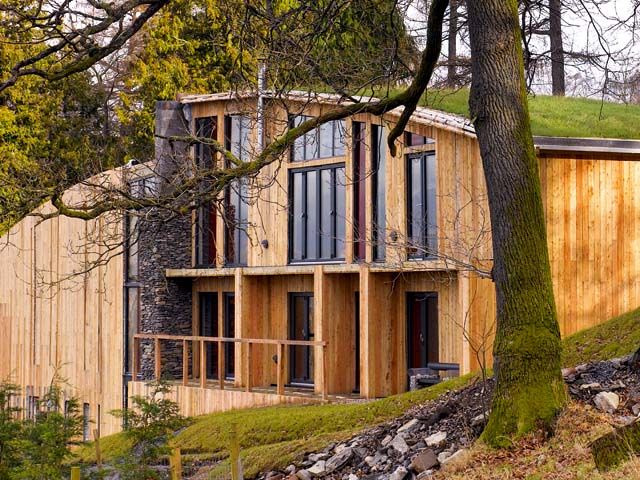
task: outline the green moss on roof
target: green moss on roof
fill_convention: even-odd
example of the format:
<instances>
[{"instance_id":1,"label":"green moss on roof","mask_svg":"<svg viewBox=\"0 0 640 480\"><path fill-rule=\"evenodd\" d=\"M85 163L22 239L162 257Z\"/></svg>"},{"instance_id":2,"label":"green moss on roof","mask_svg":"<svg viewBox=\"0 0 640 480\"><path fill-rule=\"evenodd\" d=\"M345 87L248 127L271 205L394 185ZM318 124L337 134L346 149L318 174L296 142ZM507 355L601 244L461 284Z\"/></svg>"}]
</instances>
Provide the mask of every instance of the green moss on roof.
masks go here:
<instances>
[{"instance_id":1,"label":"green moss on roof","mask_svg":"<svg viewBox=\"0 0 640 480\"><path fill-rule=\"evenodd\" d=\"M536 95L529 97L529 105L533 134L537 136L580 137L632 139L640 139L640 105L628 105L583 98ZM423 100L422 105L435 109L464 116L469 118L468 101L469 89L462 89L457 91L437 90L430 90Z\"/></svg>"}]
</instances>

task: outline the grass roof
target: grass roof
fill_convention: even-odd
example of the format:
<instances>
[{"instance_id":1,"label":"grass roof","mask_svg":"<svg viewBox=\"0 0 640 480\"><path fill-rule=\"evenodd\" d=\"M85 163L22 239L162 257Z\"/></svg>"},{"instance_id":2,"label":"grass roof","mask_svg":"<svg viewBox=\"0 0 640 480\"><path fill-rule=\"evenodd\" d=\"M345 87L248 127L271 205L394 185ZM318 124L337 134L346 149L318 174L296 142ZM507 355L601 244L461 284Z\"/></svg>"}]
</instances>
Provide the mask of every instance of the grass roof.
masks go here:
<instances>
[{"instance_id":1,"label":"grass roof","mask_svg":"<svg viewBox=\"0 0 640 480\"><path fill-rule=\"evenodd\" d=\"M603 102L599 100L570 97L558 97L539 95L529 96L529 106L533 135L540 136L575 137L633 139L640 139L640 105L628 105L619 103ZM435 109L464 116L469 118L468 101L469 89L461 89L456 91L440 90L430 90L423 99L422 105Z\"/></svg>"}]
</instances>

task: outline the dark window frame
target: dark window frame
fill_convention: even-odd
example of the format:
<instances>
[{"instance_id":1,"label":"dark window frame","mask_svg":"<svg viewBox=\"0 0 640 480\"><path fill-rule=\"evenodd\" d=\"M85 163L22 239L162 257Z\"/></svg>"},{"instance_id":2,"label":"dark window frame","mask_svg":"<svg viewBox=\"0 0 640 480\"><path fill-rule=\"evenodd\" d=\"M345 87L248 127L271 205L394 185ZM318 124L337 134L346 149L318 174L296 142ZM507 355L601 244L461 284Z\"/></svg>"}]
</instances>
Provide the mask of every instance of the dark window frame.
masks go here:
<instances>
[{"instance_id":1,"label":"dark window frame","mask_svg":"<svg viewBox=\"0 0 640 480\"><path fill-rule=\"evenodd\" d=\"M429 354L434 352L429 352L429 344L435 341L438 346L436 353L436 357L439 362L440 354L439 348L440 310L440 301L438 292L430 291L409 291L405 293L406 303L406 310L405 315L406 323L405 327L406 331L406 356L407 366L411 365L411 359L413 352L411 341L411 315L413 307L412 299L417 299L417 301L423 301L427 303L426 307L426 316L424 320L427 323L421 328L427 332L427 338L425 342L425 351L424 368L429 361ZM430 332L435 334L435 338L431 338L429 334L430 330L429 308L428 304L429 300L435 300L436 316L434 322L436 327ZM417 297L423 297L421 300Z\"/></svg>"},{"instance_id":2,"label":"dark window frame","mask_svg":"<svg viewBox=\"0 0 640 480\"><path fill-rule=\"evenodd\" d=\"M206 326L204 322L206 313L211 312L212 327L219 330L219 308L218 303L219 301L217 292L198 292L198 332L200 336L209 337L219 337L219 331L213 331L208 336L205 328ZM219 366L218 361L218 342L206 342L206 379L217 379ZM203 307L206 303L209 308L205 310Z\"/></svg>"},{"instance_id":3,"label":"dark window frame","mask_svg":"<svg viewBox=\"0 0 640 480\"><path fill-rule=\"evenodd\" d=\"M346 129L346 122L343 120L332 120L317 127L308 132L294 141L294 145L290 149L289 157L291 162L300 162L332 158L341 157L345 155L346 149L345 135ZM331 155L322 155L321 134L321 130L330 126L331 130L332 144L330 149ZM307 115L300 114L298 115L289 115L289 128L293 128L314 117ZM313 138L313 143L315 143L315 154L307 155L307 147L312 143L309 138ZM296 150L301 147L304 153L302 158L296 158Z\"/></svg>"},{"instance_id":4,"label":"dark window frame","mask_svg":"<svg viewBox=\"0 0 640 480\"><path fill-rule=\"evenodd\" d=\"M437 220L437 185L432 197L429 194L428 182L431 174L437 183L436 151L426 151L406 155L405 163L406 181L405 193L406 197L407 243L407 255L410 260L427 260L436 258L438 245L437 238L438 225ZM418 232L419 242L413 242L415 227L412 220L415 207L412 201L412 191L413 179L411 166L412 160L420 159L420 180L421 189L420 193L422 210L422 231ZM435 218L430 224L429 212L432 208L435 214ZM433 160L433 170L429 170L429 159ZM428 234L431 228L435 231L435 235Z\"/></svg>"},{"instance_id":5,"label":"dark window frame","mask_svg":"<svg viewBox=\"0 0 640 480\"><path fill-rule=\"evenodd\" d=\"M372 260L375 262L383 262L386 258L386 208L387 204L386 193L386 168L387 164L385 140L386 140L386 130L384 126L380 125L372 124L371 141L372 145L371 152L371 163L372 167L371 184L372 209L371 216Z\"/></svg>"},{"instance_id":6,"label":"dark window frame","mask_svg":"<svg viewBox=\"0 0 640 480\"><path fill-rule=\"evenodd\" d=\"M309 346L299 346L289 345L289 385L312 388L315 382L314 377L314 364L313 360L314 352L313 347ZM306 328L309 327L310 312L315 315L313 308L314 296L314 292L288 292L288 323L289 339L297 339L294 329L295 325L294 317L295 313L295 302L297 298L304 298L306 307L303 320ZM295 348L304 348L304 356L305 368L309 377L308 379L296 378L292 378L296 369ZM307 332L306 338L311 342L315 337L314 332ZM313 328L315 330L315 320L314 318Z\"/></svg>"},{"instance_id":7,"label":"dark window frame","mask_svg":"<svg viewBox=\"0 0 640 480\"><path fill-rule=\"evenodd\" d=\"M353 237L353 258L355 262L363 262L366 258L366 187L365 180L367 175L366 170L366 147L365 143L366 131L366 123L353 121L352 124L352 131L353 145L352 149L353 177L353 227L352 231Z\"/></svg>"},{"instance_id":8,"label":"dark window frame","mask_svg":"<svg viewBox=\"0 0 640 480\"><path fill-rule=\"evenodd\" d=\"M216 233L217 221L217 213L212 201L206 201L196 209L196 218L194 248L195 268L211 268L216 266L217 250L217 237ZM218 116L197 117L194 122L195 135L199 138L217 139ZM195 161L197 168L209 169L213 167L215 161L211 147L199 141L195 147ZM207 184L201 183L200 188L202 193L207 190Z\"/></svg>"},{"instance_id":9,"label":"dark window frame","mask_svg":"<svg viewBox=\"0 0 640 480\"><path fill-rule=\"evenodd\" d=\"M345 261L344 251L346 243L346 219L343 211L343 220L345 224L343 230L345 238L338 238L339 216L337 210L338 170L342 169L346 175L345 164L341 162L311 167L294 168L289 170L289 189L288 256L289 264L310 263L339 263ZM328 237L330 242L330 254L327 258L322 256L322 242L324 234L320 228L322 220L321 216L322 212L322 172L327 170L331 171L330 202L330 232ZM302 181L303 204L302 249L301 258L295 258L294 239L295 219L294 215L295 205L294 178L295 174L303 174ZM307 184L307 172L314 172L316 176L316 204L312 206L315 211L317 226L315 240L316 256L309 257L308 246L308 212L310 211ZM338 256L338 242L342 242L342 255ZM346 210L346 185L344 185L344 194L343 205Z\"/></svg>"},{"instance_id":10,"label":"dark window frame","mask_svg":"<svg viewBox=\"0 0 640 480\"><path fill-rule=\"evenodd\" d=\"M235 331L232 332L230 327L231 321L233 321L234 331L235 329L235 292L222 292L223 308L223 336L229 338L235 338ZM231 343L226 343L224 347L225 363L225 379L231 380L235 379L235 356L236 342ZM231 299L234 302L233 315L230 315L230 311Z\"/></svg>"},{"instance_id":11,"label":"dark window frame","mask_svg":"<svg viewBox=\"0 0 640 480\"><path fill-rule=\"evenodd\" d=\"M248 262L248 229L249 225L248 216L249 205L246 200L248 193L247 178L240 178L225 188L224 195L224 266L231 267L246 266ZM234 118L240 118L240 124L248 117L238 114L224 116L224 127L225 147L228 151L232 151L232 133ZM246 208L247 220L243 222L242 217L243 208ZM235 210L233 220L229 215L232 206ZM225 161L225 167L230 168L229 161ZM245 151L240 144L239 148L241 153ZM240 155L239 159L244 160L244 156Z\"/></svg>"}]
</instances>

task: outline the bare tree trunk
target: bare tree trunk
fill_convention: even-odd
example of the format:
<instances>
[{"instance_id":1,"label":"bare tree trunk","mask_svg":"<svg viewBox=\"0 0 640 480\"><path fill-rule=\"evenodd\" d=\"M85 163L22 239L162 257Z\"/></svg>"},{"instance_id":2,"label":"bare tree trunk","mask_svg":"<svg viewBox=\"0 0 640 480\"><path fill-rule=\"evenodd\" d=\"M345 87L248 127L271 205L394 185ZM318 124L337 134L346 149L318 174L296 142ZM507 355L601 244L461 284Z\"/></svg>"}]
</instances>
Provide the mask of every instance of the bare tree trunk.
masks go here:
<instances>
[{"instance_id":1,"label":"bare tree trunk","mask_svg":"<svg viewBox=\"0 0 640 480\"><path fill-rule=\"evenodd\" d=\"M458 85L456 64L457 60L457 43L458 21L458 0L450 0L449 5L450 10L449 15L448 44L448 56L447 79L447 87L454 88Z\"/></svg>"},{"instance_id":2,"label":"bare tree trunk","mask_svg":"<svg viewBox=\"0 0 640 480\"><path fill-rule=\"evenodd\" d=\"M539 427L551 430L556 417L566 403L566 393L560 371L561 344L551 278L538 167L531 131L526 92L517 4L517 0L468 0L469 23L472 55L472 80L470 106L480 147L487 186L492 228L494 259L493 275L497 297L497 327L494 351L494 369L497 381L490 418L482 438L493 446L506 446L510 436L522 435Z\"/></svg>"},{"instance_id":3,"label":"bare tree trunk","mask_svg":"<svg viewBox=\"0 0 640 480\"><path fill-rule=\"evenodd\" d=\"M549 0L549 31L551 58L552 80L552 91L553 95L561 96L565 96L565 66L562 33L561 8L562 8L561 0Z\"/></svg>"}]
</instances>

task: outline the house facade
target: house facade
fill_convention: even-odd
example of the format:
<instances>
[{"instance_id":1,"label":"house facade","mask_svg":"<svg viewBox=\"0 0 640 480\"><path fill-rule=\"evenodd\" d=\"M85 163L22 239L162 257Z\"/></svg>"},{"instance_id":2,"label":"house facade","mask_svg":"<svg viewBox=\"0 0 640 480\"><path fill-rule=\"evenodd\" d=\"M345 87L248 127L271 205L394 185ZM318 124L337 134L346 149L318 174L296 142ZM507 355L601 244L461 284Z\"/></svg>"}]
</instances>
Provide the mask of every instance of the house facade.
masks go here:
<instances>
[{"instance_id":1,"label":"house facade","mask_svg":"<svg viewBox=\"0 0 640 480\"><path fill-rule=\"evenodd\" d=\"M482 166L473 129L466 119L419 107L398 142L396 155L392 157L385 138L399 117L396 111L380 117L364 114L330 122L298 139L285 155L252 178L232 181L216 201L206 202L189 216L129 212L111 222L102 218L90 223L60 217L41 222L29 216L10 231L0 256L0 323L8 334L3 340L1 374L22 386L24 406L33 401L57 371L69 381L69 394L80 397L90 417L105 433L118 430L118 422L106 413L125 404L127 396L145 393L147 379L165 377L173 381L173 396L186 415L253 406L383 397L409 388L409 370L439 363L457 364L462 374L490 365L495 318L495 295L490 277L492 253L490 223ZM591 326L640 305L640 232L640 142L591 139L536 138L555 293L563 336ZM301 121L336 108L337 97L294 92L283 98L230 94L188 96L158 104L156 162L118 172L139 195L154 195L178 168L223 168L229 160L213 153L209 139L225 146L240 162L251 162L264 145ZM122 246L121 256L106 255L104 263L79 275L74 262L88 262L101 252L112 252L105 239Z\"/></svg>"}]
</instances>

